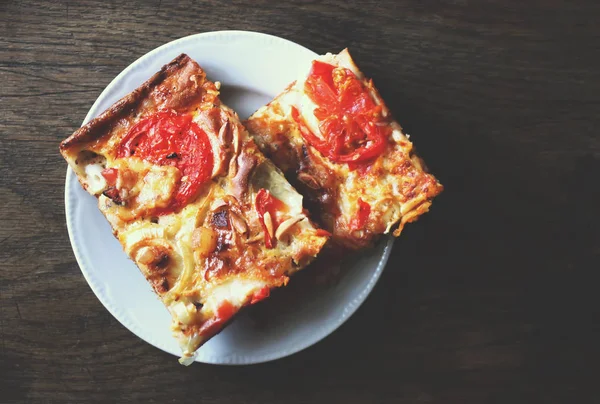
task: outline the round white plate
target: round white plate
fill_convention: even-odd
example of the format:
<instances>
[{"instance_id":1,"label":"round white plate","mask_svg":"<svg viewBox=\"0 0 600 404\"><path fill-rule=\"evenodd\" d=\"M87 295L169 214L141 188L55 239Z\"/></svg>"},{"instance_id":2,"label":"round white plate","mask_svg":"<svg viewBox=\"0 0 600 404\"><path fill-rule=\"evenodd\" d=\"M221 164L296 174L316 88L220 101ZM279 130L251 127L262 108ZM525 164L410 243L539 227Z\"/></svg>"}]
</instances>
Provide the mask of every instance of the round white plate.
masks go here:
<instances>
[{"instance_id":1,"label":"round white plate","mask_svg":"<svg viewBox=\"0 0 600 404\"><path fill-rule=\"evenodd\" d=\"M265 302L257 308L268 321L257 321L251 310L238 316L230 326L199 349L196 361L217 364L248 364L269 361L292 354L308 347L330 334L351 316L368 295L382 272L392 247L392 238L384 238L375 249L364 251L344 265L343 274L334 286L293 288L294 278L286 289L271 297L279 302ZM95 102L85 119L84 124L101 113L120 98L133 90L180 53L186 53L200 64L210 80L222 82L222 101L237 111L242 119L272 99L297 77L301 69L317 54L288 40L260 33L239 31L219 31L188 36L166 44L146 54L128 67L112 81ZM82 272L97 297L113 316L132 332L147 342L178 357L180 350L170 331L170 316L132 261L127 258L119 243L113 236L109 225L98 209L96 199L83 190L71 169L67 170L65 197L67 225L72 246Z\"/></svg>"}]
</instances>

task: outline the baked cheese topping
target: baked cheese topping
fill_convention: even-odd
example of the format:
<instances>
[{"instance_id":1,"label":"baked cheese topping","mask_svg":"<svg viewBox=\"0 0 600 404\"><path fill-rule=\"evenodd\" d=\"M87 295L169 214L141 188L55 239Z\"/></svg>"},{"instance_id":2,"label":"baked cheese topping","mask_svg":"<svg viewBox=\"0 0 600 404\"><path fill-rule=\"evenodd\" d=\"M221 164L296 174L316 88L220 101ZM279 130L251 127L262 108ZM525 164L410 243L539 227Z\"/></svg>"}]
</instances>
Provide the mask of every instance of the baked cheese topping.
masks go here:
<instances>
[{"instance_id":1,"label":"baked cheese topping","mask_svg":"<svg viewBox=\"0 0 600 404\"><path fill-rule=\"evenodd\" d=\"M101 164L97 163L86 164L84 169L85 175L87 179L88 187L89 192L95 195L101 193L107 188L107 184L105 179L102 175L102 171L106 168Z\"/></svg>"}]
</instances>

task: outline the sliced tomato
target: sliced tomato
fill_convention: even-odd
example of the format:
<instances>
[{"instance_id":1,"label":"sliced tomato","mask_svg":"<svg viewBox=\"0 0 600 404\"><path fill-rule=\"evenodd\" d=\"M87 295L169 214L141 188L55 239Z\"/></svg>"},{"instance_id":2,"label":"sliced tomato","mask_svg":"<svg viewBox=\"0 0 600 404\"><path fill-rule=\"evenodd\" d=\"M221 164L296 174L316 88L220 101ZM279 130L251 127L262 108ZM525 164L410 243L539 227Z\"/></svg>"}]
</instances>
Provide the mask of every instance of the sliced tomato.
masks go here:
<instances>
[{"instance_id":1,"label":"sliced tomato","mask_svg":"<svg viewBox=\"0 0 600 404\"><path fill-rule=\"evenodd\" d=\"M295 106L292 106L292 116L294 120L298 123L300 130L301 134L306 141L315 148L322 154L329 157L330 151L330 146L327 141L321 139L312 133L306 125L302 119L299 112Z\"/></svg>"},{"instance_id":2,"label":"sliced tomato","mask_svg":"<svg viewBox=\"0 0 600 404\"><path fill-rule=\"evenodd\" d=\"M274 248L276 241L275 237L272 237L265 222L264 216L268 212L271 218L273 228L271 229L274 233L276 226L277 211L281 210L284 205L282 201L272 195L268 190L262 188L256 193L255 204L255 208L258 214L261 225L264 233L265 245L268 248Z\"/></svg>"},{"instance_id":3,"label":"sliced tomato","mask_svg":"<svg viewBox=\"0 0 600 404\"><path fill-rule=\"evenodd\" d=\"M218 317L223 320L228 320L235 314L237 310L235 306L230 302L228 300L224 300L217 310L217 317Z\"/></svg>"},{"instance_id":4,"label":"sliced tomato","mask_svg":"<svg viewBox=\"0 0 600 404\"><path fill-rule=\"evenodd\" d=\"M116 183L118 176L118 170L115 168L107 168L103 170L102 169L101 173L104 178L109 186L114 186Z\"/></svg>"},{"instance_id":5,"label":"sliced tomato","mask_svg":"<svg viewBox=\"0 0 600 404\"><path fill-rule=\"evenodd\" d=\"M207 337L211 337L221 330L224 325L229 321L238 310L232 303L225 299L218 308L214 316L207 321L201 325L198 334Z\"/></svg>"},{"instance_id":6,"label":"sliced tomato","mask_svg":"<svg viewBox=\"0 0 600 404\"><path fill-rule=\"evenodd\" d=\"M269 297L270 293L270 289L267 285L254 293L252 298L250 304L254 304Z\"/></svg>"},{"instance_id":7,"label":"sliced tomato","mask_svg":"<svg viewBox=\"0 0 600 404\"><path fill-rule=\"evenodd\" d=\"M316 234L318 236L320 236L331 237L332 235L333 234L323 229L317 229Z\"/></svg>"},{"instance_id":8,"label":"sliced tomato","mask_svg":"<svg viewBox=\"0 0 600 404\"><path fill-rule=\"evenodd\" d=\"M181 172L181 178L174 197L168 209L161 210L162 214L180 210L196 196L202 184L210 180L214 164L211 143L206 133L193 121L191 114L181 114L171 111L161 111L143 119L132 127L122 140L117 152L117 157L137 157L158 165L170 165L178 168Z\"/></svg>"},{"instance_id":9,"label":"sliced tomato","mask_svg":"<svg viewBox=\"0 0 600 404\"><path fill-rule=\"evenodd\" d=\"M314 61L304 89L309 98L318 106L313 112L319 123L319 134L315 134L309 129L296 108L292 106L292 118L298 123L301 134L306 141L323 155L336 163L364 163L370 161L384 152L390 130L388 126L383 124L382 107L374 102L369 92L352 71L319 61Z\"/></svg>"},{"instance_id":10,"label":"sliced tomato","mask_svg":"<svg viewBox=\"0 0 600 404\"><path fill-rule=\"evenodd\" d=\"M356 216L351 219L350 225L350 229L354 231L355 230L364 229L368 221L370 215L371 209L370 205L362 200L362 198L358 198L358 211Z\"/></svg>"}]
</instances>

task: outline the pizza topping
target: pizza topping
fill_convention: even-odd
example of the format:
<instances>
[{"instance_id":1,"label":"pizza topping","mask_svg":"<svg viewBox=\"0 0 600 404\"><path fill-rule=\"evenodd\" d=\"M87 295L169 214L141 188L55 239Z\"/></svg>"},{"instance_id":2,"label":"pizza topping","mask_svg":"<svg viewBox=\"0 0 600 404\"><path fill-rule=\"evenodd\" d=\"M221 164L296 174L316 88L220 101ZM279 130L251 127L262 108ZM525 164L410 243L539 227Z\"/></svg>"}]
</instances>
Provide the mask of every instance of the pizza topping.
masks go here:
<instances>
[{"instance_id":1,"label":"pizza topping","mask_svg":"<svg viewBox=\"0 0 600 404\"><path fill-rule=\"evenodd\" d=\"M281 241L283 237L287 234L289 230L306 217L306 216L302 214L290 218L284 221L279 225L275 234L276 238Z\"/></svg>"},{"instance_id":2,"label":"pizza topping","mask_svg":"<svg viewBox=\"0 0 600 404\"><path fill-rule=\"evenodd\" d=\"M263 223L267 233L270 239L272 240L274 235L273 225L273 221L271 215L269 211L265 211L263 215Z\"/></svg>"},{"instance_id":3,"label":"pizza topping","mask_svg":"<svg viewBox=\"0 0 600 404\"><path fill-rule=\"evenodd\" d=\"M209 228L203 227L198 227L193 231L191 243L193 248L198 252L201 257L206 257L215 251L217 247L217 243L218 235L215 231Z\"/></svg>"},{"instance_id":4,"label":"pizza topping","mask_svg":"<svg viewBox=\"0 0 600 404\"><path fill-rule=\"evenodd\" d=\"M237 155L239 151L240 144L240 140L239 129L237 125L233 125L232 136L232 143L233 147L234 155Z\"/></svg>"},{"instance_id":5,"label":"pizza topping","mask_svg":"<svg viewBox=\"0 0 600 404\"><path fill-rule=\"evenodd\" d=\"M159 251L155 251L155 255L154 260L147 264L151 270L155 271L159 271L159 272L163 270L168 266L170 259L168 253L163 250L157 250Z\"/></svg>"},{"instance_id":6,"label":"pizza topping","mask_svg":"<svg viewBox=\"0 0 600 404\"><path fill-rule=\"evenodd\" d=\"M225 299L217 309L213 317L204 323L200 328L198 334L204 336L211 336L218 332L223 326L226 322L230 320L237 311L237 309L232 303Z\"/></svg>"},{"instance_id":7,"label":"pizza topping","mask_svg":"<svg viewBox=\"0 0 600 404\"><path fill-rule=\"evenodd\" d=\"M211 134L210 139L213 149L213 156L214 162L212 172L212 178L227 174L228 164L236 157L231 153L233 142L232 131L237 125L232 120L233 117L226 111L218 107L208 108L201 110L195 115L194 120L199 126L203 130L207 133Z\"/></svg>"},{"instance_id":8,"label":"pizza topping","mask_svg":"<svg viewBox=\"0 0 600 404\"><path fill-rule=\"evenodd\" d=\"M227 201L223 198L217 198L213 200L210 206L211 211L215 211L222 207L226 206L228 205Z\"/></svg>"},{"instance_id":9,"label":"pizza topping","mask_svg":"<svg viewBox=\"0 0 600 404\"><path fill-rule=\"evenodd\" d=\"M84 169L88 191L95 195L101 192L106 189L107 183L105 179L102 175L103 166L99 163L92 163L86 165Z\"/></svg>"},{"instance_id":10,"label":"pizza topping","mask_svg":"<svg viewBox=\"0 0 600 404\"><path fill-rule=\"evenodd\" d=\"M258 158L242 150L241 154L237 158L238 169L235 175L232 179L232 190L234 195L238 200L242 200L244 196L248 189L248 186L250 175L256 166L258 162Z\"/></svg>"},{"instance_id":11,"label":"pizza topping","mask_svg":"<svg viewBox=\"0 0 600 404\"><path fill-rule=\"evenodd\" d=\"M234 229L240 233L245 233L248 229L247 223L243 217L243 213L239 206L238 200L234 197L230 195L227 195L223 198L218 198L212 201L210 208L213 212L217 212L222 208L228 210L227 215L229 221ZM214 218L213 220L212 220L214 225Z\"/></svg>"},{"instance_id":12,"label":"pizza topping","mask_svg":"<svg viewBox=\"0 0 600 404\"><path fill-rule=\"evenodd\" d=\"M134 156L158 165L169 165L178 168L181 172L181 178L177 186L177 190L168 207L163 208L159 213L163 214L180 210L197 195L201 185L210 180L213 167L213 152L208 136L197 124L193 122L191 114L181 114L171 111L162 111L145 118L132 127L123 139L117 150L117 157L125 157Z\"/></svg>"},{"instance_id":13,"label":"pizza topping","mask_svg":"<svg viewBox=\"0 0 600 404\"><path fill-rule=\"evenodd\" d=\"M169 289L169 270L174 264L173 260L171 256L171 252L168 247L161 245L146 245L141 247L132 255L145 275L147 279L153 286L157 293L166 293Z\"/></svg>"},{"instance_id":14,"label":"pizza topping","mask_svg":"<svg viewBox=\"0 0 600 404\"><path fill-rule=\"evenodd\" d=\"M225 146L226 146L232 142L229 138L228 134L230 133L229 128L230 124L228 120L221 125L221 126L218 132L218 138L221 143ZM218 111L221 112L221 110Z\"/></svg>"},{"instance_id":15,"label":"pizza topping","mask_svg":"<svg viewBox=\"0 0 600 404\"><path fill-rule=\"evenodd\" d=\"M120 194L117 188L113 186L107 188L103 193L104 196L110 199L115 203L121 206L124 202L120 195Z\"/></svg>"},{"instance_id":16,"label":"pizza topping","mask_svg":"<svg viewBox=\"0 0 600 404\"><path fill-rule=\"evenodd\" d=\"M106 157L91 150L79 150L75 159L75 165L74 169L78 176L81 178L86 190L92 194L97 195L103 192L109 186L102 174L102 172L106 166Z\"/></svg>"},{"instance_id":17,"label":"pizza topping","mask_svg":"<svg viewBox=\"0 0 600 404\"><path fill-rule=\"evenodd\" d=\"M228 214L228 210L222 209L213 213L211 221L214 226L220 229L223 229L228 228L229 224Z\"/></svg>"},{"instance_id":18,"label":"pizza topping","mask_svg":"<svg viewBox=\"0 0 600 404\"><path fill-rule=\"evenodd\" d=\"M355 230L363 229L367 223L370 215L371 209L370 205L359 198L358 201L358 211L356 216L351 219L350 225L350 229L354 231Z\"/></svg>"},{"instance_id":19,"label":"pizza topping","mask_svg":"<svg viewBox=\"0 0 600 404\"><path fill-rule=\"evenodd\" d=\"M143 164L139 165L135 164L132 165L133 161L124 162L126 161L121 161L118 169L116 173L116 180L115 185L119 190L126 189L132 190L135 187L139 180L140 175L144 175L148 170L147 165ZM156 170L161 169L171 168L172 171L179 171L174 167L164 166L158 167L151 167Z\"/></svg>"},{"instance_id":20,"label":"pizza topping","mask_svg":"<svg viewBox=\"0 0 600 404\"><path fill-rule=\"evenodd\" d=\"M197 309L195 305L191 303L186 303L179 301L173 304L170 308L177 320L183 324L187 325L192 324L197 314Z\"/></svg>"},{"instance_id":21,"label":"pizza topping","mask_svg":"<svg viewBox=\"0 0 600 404\"><path fill-rule=\"evenodd\" d=\"M317 179L313 176L305 172L300 172L297 177L303 184L310 188L314 190L317 190L321 188L321 185Z\"/></svg>"},{"instance_id":22,"label":"pizza topping","mask_svg":"<svg viewBox=\"0 0 600 404\"><path fill-rule=\"evenodd\" d=\"M155 260L155 252L152 247L148 246L144 246L139 249L136 255L136 261L140 264L144 265L148 265L149 264Z\"/></svg>"},{"instance_id":23,"label":"pizza topping","mask_svg":"<svg viewBox=\"0 0 600 404\"><path fill-rule=\"evenodd\" d=\"M101 174L104 178L106 180L107 184L111 186L115 186L117 180L118 174L118 170L115 168L107 168L103 170L102 169Z\"/></svg>"},{"instance_id":24,"label":"pizza topping","mask_svg":"<svg viewBox=\"0 0 600 404\"><path fill-rule=\"evenodd\" d=\"M236 213L232 211L230 211L230 220L233 227L238 233L242 234L246 234L248 230L248 227L246 222L241 216Z\"/></svg>"},{"instance_id":25,"label":"pizza topping","mask_svg":"<svg viewBox=\"0 0 600 404\"><path fill-rule=\"evenodd\" d=\"M317 229L315 233L318 236L329 237L333 236L331 235L333 234L323 229L319 229L321 228Z\"/></svg>"},{"instance_id":26,"label":"pizza topping","mask_svg":"<svg viewBox=\"0 0 600 404\"><path fill-rule=\"evenodd\" d=\"M274 220L277 210L280 210L283 206L283 202L276 198L267 190L262 188L256 193L255 208L258 214L261 225L263 229L265 241L265 246L268 248L274 248L276 241L274 238Z\"/></svg>"},{"instance_id":27,"label":"pizza topping","mask_svg":"<svg viewBox=\"0 0 600 404\"><path fill-rule=\"evenodd\" d=\"M137 199L138 204L145 209L152 211L158 209L167 209L172 202L174 196L178 190L177 185L180 179L180 171L174 167L168 166L154 166L144 175ZM121 184L120 192L122 197L128 193L128 189L133 189L135 182L137 176L131 174L129 175L123 175L120 182ZM127 180L129 176L132 177L129 181ZM129 170L124 171L126 174Z\"/></svg>"},{"instance_id":28,"label":"pizza topping","mask_svg":"<svg viewBox=\"0 0 600 404\"><path fill-rule=\"evenodd\" d=\"M318 61L313 61L312 69L305 83L304 90L310 99L318 106L313 112L319 123L320 134L316 135L311 131L301 117L296 107L292 107L292 117L298 125L302 136L306 142L316 149L324 156L336 163L365 163L377 157L384 152L387 142L387 137L390 130L384 122L384 118L382 114L383 107L374 102L369 92L353 72L348 69L335 66Z\"/></svg>"},{"instance_id":29,"label":"pizza topping","mask_svg":"<svg viewBox=\"0 0 600 404\"><path fill-rule=\"evenodd\" d=\"M227 300L225 300L219 307L217 310L217 317L218 317L223 320L226 320L232 317L233 314L237 311L233 304L232 304Z\"/></svg>"},{"instance_id":30,"label":"pizza topping","mask_svg":"<svg viewBox=\"0 0 600 404\"><path fill-rule=\"evenodd\" d=\"M250 302L250 304L254 304L269 297L270 293L270 289L267 285L254 293Z\"/></svg>"}]
</instances>

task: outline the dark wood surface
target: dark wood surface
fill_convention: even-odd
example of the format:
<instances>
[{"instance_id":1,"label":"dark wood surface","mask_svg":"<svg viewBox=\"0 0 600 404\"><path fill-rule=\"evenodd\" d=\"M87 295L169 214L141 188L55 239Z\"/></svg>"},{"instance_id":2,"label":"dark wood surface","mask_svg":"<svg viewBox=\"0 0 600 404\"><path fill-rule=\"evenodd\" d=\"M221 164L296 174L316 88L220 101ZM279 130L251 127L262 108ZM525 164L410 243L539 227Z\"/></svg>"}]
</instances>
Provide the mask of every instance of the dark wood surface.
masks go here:
<instances>
[{"instance_id":1,"label":"dark wood surface","mask_svg":"<svg viewBox=\"0 0 600 404\"><path fill-rule=\"evenodd\" d=\"M207 403L595 403L600 402L600 343L599 285L594 276L599 269L599 254L600 62L600 4L596 1L398 1L356 2L337 0L292 2L142 1L0 1L0 402L177 402L185 400ZM226 367L197 364L188 368L178 365L175 358L138 339L111 316L92 293L75 262L66 230L63 200L66 165L58 153L58 142L76 129L103 88L132 61L161 44L189 34L220 29L255 30L285 37L321 53L349 46L363 70L374 79L386 100L446 189L425 218L408 226L396 245L384 275L367 301L344 326L316 346L286 359L255 366Z\"/></svg>"}]
</instances>

